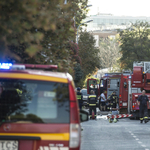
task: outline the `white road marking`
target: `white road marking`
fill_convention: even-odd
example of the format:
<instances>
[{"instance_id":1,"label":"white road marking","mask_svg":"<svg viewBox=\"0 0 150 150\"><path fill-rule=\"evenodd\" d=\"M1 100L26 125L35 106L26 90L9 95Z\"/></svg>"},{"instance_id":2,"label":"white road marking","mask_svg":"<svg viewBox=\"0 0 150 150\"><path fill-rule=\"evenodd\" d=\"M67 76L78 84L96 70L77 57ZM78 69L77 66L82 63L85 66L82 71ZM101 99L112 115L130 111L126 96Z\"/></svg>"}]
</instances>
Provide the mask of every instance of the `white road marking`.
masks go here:
<instances>
[{"instance_id":1,"label":"white road marking","mask_svg":"<svg viewBox=\"0 0 150 150\"><path fill-rule=\"evenodd\" d=\"M131 133L132 136L135 136L133 135L135 134Z\"/></svg>"},{"instance_id":2,"label":"white road marking","mask_svg":"<svg viewBox=\"0 0 150 150\"><path fill-rule=\"evenodd\" d=\"M135 138L136 138L136 136L132 136Z\"/></svg>"},{"instance_id":3,"label":"white road marking","mask_svg":"<svg viewBox=\"0 0 150 150\"><path fill-rule=\"evenodd\" d=\"M139 141L138 143L140 144L143 143Z\"/></svg>"},{"instance_id":4,"label":"white road marking","mask_svg":"<svg viewBox=\"0 0 150 150\"><path fill-rule=\"evenodd\" d=\"M150 149L146 149L144 150L148 150Z\"/></svg>"},{"instance_id":5,"label":"white road marking","mask_svg":"<svg viewBox=\"0 0 150 150\"><path fill-rule=\"evenodd\" d=\"M136 140L139 140L137 137Z\"/></svg>"},{"instance_id":6,"label":"white road marking","mask_svg":"<svg viewBox=\"0 0 150 150\"><path fill-rule=\"evenodd\" d=\"M145 145L141 145L143 147L147 147Z\"/></svg>"}]
</instances>

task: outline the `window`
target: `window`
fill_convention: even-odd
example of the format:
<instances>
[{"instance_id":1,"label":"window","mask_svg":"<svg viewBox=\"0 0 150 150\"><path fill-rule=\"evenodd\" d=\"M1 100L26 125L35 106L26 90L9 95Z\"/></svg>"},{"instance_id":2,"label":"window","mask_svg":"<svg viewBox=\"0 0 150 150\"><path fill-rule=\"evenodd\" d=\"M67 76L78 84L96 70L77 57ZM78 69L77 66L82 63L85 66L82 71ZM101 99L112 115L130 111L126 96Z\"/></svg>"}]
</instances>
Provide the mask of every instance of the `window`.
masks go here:
<instances>
[{"instance_id":1,"label":"window","mask_svg":"<svg viewBox=\"0 0 150 150\"><path fill-rule=\"evenodd\" d=\"M3 79L5 80L0 80L1 85L0 100L0 122L3 121L10 121L14 122L23 121L28 121L34 123L68 123L70 119L69 118L69 100L68 85L63 83L49 82L42 81L20 80L9 80Z\"/></svg>"}]
</instances>

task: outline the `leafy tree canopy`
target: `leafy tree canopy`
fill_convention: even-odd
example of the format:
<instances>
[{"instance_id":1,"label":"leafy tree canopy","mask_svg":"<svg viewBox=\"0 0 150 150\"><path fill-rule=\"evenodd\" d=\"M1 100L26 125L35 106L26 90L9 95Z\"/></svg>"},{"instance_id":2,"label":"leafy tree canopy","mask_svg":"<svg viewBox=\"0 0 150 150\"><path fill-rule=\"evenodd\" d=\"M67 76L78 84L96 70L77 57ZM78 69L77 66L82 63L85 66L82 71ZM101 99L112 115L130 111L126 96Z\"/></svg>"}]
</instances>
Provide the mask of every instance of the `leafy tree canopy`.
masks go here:
<instances>
[{"instance_id":1,"label":"leafy tree canopy","mask_svg":"<svg viewBox=\"0 0 150 150\"><path fill-rule=\"evenodd\" d=\"M83 72L83 76L82 80L83 78L83 82L88 74L92 74L92 73L97 70L96 69L101 67L101 62L100 58L98 54L99 54L99 50L96 46L95 48L95 42L96 42L93 36L93 35L86 31L82 32L81 30L79 40L79 55L81 59L82 64L81 65Z\"/></svg>"},{"instance_id":2,"label":"leafy tree canopy","mask_svg":"<svg viewBox=\"0 0 150 150\"><path fill-rule=\"evenodd\" d=\"M0 3L0 15L1 13L0 22L0 59L4 61L12 61L24 63L29 63L52 64L58 64L60 71L67 71L73 74L73 67L76 60L72 59L72 51L68 45L72 41L75 39L75 34L76 30L74 27L74 21L73 19L76 14L81 13L76 18L76 24L79 24L81 20L85 18L86 11L85 9L88 0L67 0L67 4L65 5L63 0L22 0L24 1L16 0L1 0Z\"/></svg>"},{"instance_id":3,"label":"leafy tree canopy","mask_svg":"<svg viewBox=\"0 0 150 150\"><path fill-rule=\"evenodd\" d=\"M145 61L149 60L150 52L150 26L148 22L143 22L137 21L136 23L131 25L131 27L125 30L119 32L121 45L120 45L122 57L120 58L121 64L122 69L133 69L133 62L136 61Z\"/></svg>"},{"instance_id":4,"label":"leafy tree canopy","mask_svg":"<svg viewBox=\"0 0 150 150\"><path fill-rule=\"evenodd\" d=\"M115 72L120 70L119 62L118 62L121 56L120 51L119 43L116 37L115 39L107 38L108 39L101 38L99 42L99 49L100 53L99 51L99 56L101 60L101 64L102 68L109 68L111 72L115 71Z\"/></svg>"}]
</instances>

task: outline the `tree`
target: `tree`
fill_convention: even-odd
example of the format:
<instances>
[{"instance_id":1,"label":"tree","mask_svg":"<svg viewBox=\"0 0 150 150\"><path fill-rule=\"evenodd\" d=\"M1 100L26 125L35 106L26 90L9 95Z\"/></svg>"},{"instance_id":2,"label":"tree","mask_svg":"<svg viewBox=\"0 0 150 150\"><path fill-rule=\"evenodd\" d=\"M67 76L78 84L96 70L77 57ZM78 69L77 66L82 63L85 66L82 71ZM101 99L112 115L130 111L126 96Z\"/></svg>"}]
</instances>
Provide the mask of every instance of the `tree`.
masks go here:
<instances>
[{"instance_id":1,"label":"tree","mask_svg":"<svg viewBox=\"0 0 150 150\"><path fill-rule=\"evenodd\" d=\"M95 42L96 42L92 34L86 31L82 32L81 30L79 40L79 55L81 59L82 64L81 64L83 72L83 79L82 77L83 81L84 81L86 77L86 75L91 74L97 69L95 68L100 68L101 66L101 62L100 58L98 54L99 54L99 50L96 46L95 48Z\"/></svg>"},{"instance_id":2,"label":"tree","mask_svg":"<svg viewBox=\"0 0 150 150\"><path fill-rule=\"evenodd\" d=\"M121 63L121 67L124 69L131 69L132 71L133 66L133 62L136 61L145 61L149 60L150 52L150 37L149 39L150 31L150 26L148 22L143 22L137 21L136 23L131 25L131 27L125 30L121 31L119 31L121 45L120 45L122 57L120 59Z\"/></svg>"},{"instance_id":3,"label":"tree","mask_svg":"<svg viewBox=\"0 0 150 150\"><path fill-rule=\"evenodd\" d=\"M0 15L1 13L0 22L1 22L0 27L0 54L1 60L6 61L25 63L55 64L59 66L59 71L67 71L73 74L73 69L75 64L72 58L72 50L68 48L69 43L75 39L75 34L76 30L74 27L74 22L73 18L77 12L80 12L80 16L77 17L76 23L78 23L85 18L85 11L81 8L85 8L87 4L87 0L68 0L66 5L64 4L64 0L22 0L24 1L16 0L14 1L10 0L4 1L6 0L0 0Z\"/></svg>"},{"instance_id":4,"label":"tree","mask_svg":"<svg viewBox=\"0 0 150 150\"><path fill-rule=\"evenodd\" d=\"M110 71L113 71L111 72L115 71L115 72L120 70L120 68L118 64L118 60L119 60L121 56L120 51L119 42L118 44L117 39L106 38L108 39L101 38L100 41L99 52L99 56L101 60L101 64L102 68L110 68Z\"/></svg>"}]
</instances>

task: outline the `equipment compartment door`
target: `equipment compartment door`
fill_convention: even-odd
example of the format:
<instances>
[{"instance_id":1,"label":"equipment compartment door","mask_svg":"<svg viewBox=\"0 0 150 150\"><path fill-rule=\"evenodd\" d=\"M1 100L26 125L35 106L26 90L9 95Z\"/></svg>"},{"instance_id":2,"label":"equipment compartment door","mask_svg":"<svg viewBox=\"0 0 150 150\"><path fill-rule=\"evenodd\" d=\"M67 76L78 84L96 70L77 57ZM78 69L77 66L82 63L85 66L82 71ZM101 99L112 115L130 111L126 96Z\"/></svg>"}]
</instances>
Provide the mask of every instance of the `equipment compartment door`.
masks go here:
<instances>
[{"instance_id":1,"label":"equipment compartment door","mask_svg":"<svg viewBox=\"0 0 150 150\"><path fill-rule=\"evenodd\" d=\"M119 97L119 91L120 83L120 79L118 78L114 78L116 79L108 79L108 83L107 87L108 85L107 90L107 97L108 97L113 93L111 92L115 91L117 96Z\"/></svg>"}]
</instances>

